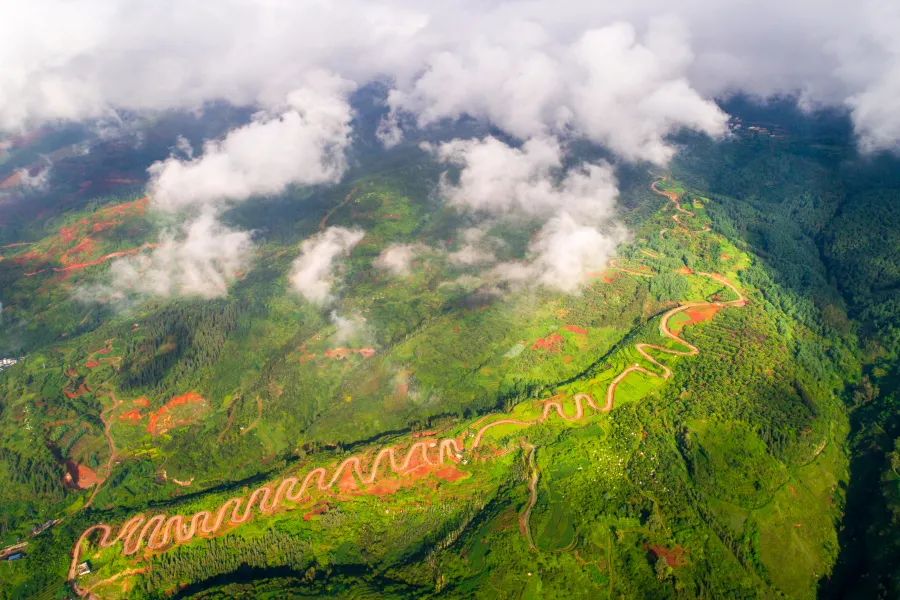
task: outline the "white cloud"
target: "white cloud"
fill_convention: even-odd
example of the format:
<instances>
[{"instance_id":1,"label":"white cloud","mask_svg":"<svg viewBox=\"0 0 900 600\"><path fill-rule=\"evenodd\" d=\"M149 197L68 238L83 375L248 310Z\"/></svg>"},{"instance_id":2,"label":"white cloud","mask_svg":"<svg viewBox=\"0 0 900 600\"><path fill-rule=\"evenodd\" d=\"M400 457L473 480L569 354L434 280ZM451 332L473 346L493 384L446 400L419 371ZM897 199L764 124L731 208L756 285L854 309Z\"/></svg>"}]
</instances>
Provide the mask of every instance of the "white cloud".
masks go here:
<instances>
[{"instance_id":1,"label":"white cloud","mask_svg":"<svg viewBox=\"0 0 900 600\"><path fill-rule=\"evenodd\" d=\"M203 0L138 0L127 2L104 0L36 0L0 3L0 113L0 129L16 129L58 119L80 120L102 117L115 110L145 111L198 108L208 101L221 100L244 105L274 106L304 81L307 73L315 69L340 70L350 80L366 80L406 62L406 49L427 22L427 15L393 2L295 0L287 3L268 0L217 0L214 10Z\"/></svg>"},{"instance_id":2,"label":"white cloud","mask_svg":"<svg viewBox=\"0 0 900 600\"><path fill-rule=\"evenodd\" d=\"M421 244L398 244L388 245L379 255L373 263L377 268L388 271L395 276L401 277L410 275L413 261L427 251L427 247Z\"/></svg>"},{"instance_id":3,"label":"white cloud","mask_svg":"<svg viewBox=\"0 0 900 600\"><path fill-rule=\"evenodd\" d=\"M149 168L152 177L149 189L153 208L169 212L190 214L200 210L200 216L185 226L182 234L164 233L158 247L148 256L120 259L112 265L115 290L125 290L129 284L133 291L162 296L193 295L208 297L223 295L238 269L247 269L253 246L250 233L231 230L219 222L219 216L227 207L255 196L280 193L290 184L307 185L337 182L346 168L345 151L350 142L351 109L345 97L352 84L330 74L315 71L307 76L306 85L288 94L285 109L276 116L261 113L249 124L231 131L222 140L207 142L201 156L192 159L192 150L183 138L178 139L178 150L188 157L184 159L172 157Z\"/></svg>"},{"instance_id":4,"label":"white cloud","mask_svg":"<svg viewBox=\"0 0 900 600\"><path fill-rule=\"evenodd\" d=\"M496 258L494 254L494 247L499 245L499 241L486 235L486 231L480 227L471 227L464 230L460 236L463 242L462 246L455 251L448 254L449 263L459 266L476 266L496 262Z\"/></svg>"},{"instance_id":5,"label":"white cloud","mask_svg":"<svg viewBox=\"0 0 900 600\"><path fill-rule=\"evenodd\" d=\"M192 160L169 159L154 164L150 169L152 177L149 192L155 205L166 210L177 210L194 205L242 201L252 196L280 194L290 184L309 185L338 182L346 167L344 153L350 142L350 121L353 114L345 95L353 84L329 74L317 72L309 76L307 85L292 91L286 98L287 108L276 116L261 113L249 124L231 131L222 140L206 142L202 156Z\"/></svg>"},{"instance_id":6,"label":"white cloud","mask_svg":"<svg viewBox=\"0 0 900 600\"><path fill-rule=\"evenodd\" d=\"M49 160L45 160L46 164L34 169L34 174L28 169L23 168L17 169L10 175L4 179L0 180L0 195L13 190L21 189L43 191L47 189L52 168L52 164Z\"/></svg>"},{"instance_id":7,"label":"white cloud","mask_svg":"<svg viewBox=\"0 0 900 600\"><path fill-rule=\"evenodd\" d=\"M541 229L529 248L530 260L522 262L509 262L497 264L489 274L518 284L531 284L536 282L546 287L569 293L576 293L584 285L588 273L603 268L615 253L617 245L627 239L627 233L623 226L611 224L603 230L587 225L580 224L569 214L564 212L549 220Z\"/></svg>"},{"instance_id":8,"label":"white cloud","mask_svg":"<svg viewBox=\"0 0 900 600\"><path fill-rule=\"evenodd\" d=\"M544 223L529 245L526 261L496 264L488 273L494 277L523 284L536 283L566 292L574 292L582 285L587 272L601 268L614 253L616 245L625 239L624 229L614 221L615 205L618 191L612 170L607 164L585 164L563 171L563 150L556 139L538 138L526 141L520 149L509 146L491 136L480 140L455 140L441 145L437 150L439 158L460 168L458 182L452 183L445 177L441 188L446 200L464 210L492 218L507 215L522 215L538 219ZM464 245L458 253L450 255L450 260L459 264L471 264L489 261L491 256L484 248L485 238L482 228L477 227L463 232Z\"/></svg>"},{"instance_id":9,"label":"white cloud","mask_svg":"<svg viewBox=\"0 0 900 600\"><path fill-rule=\"evenodd\" d=\"M361 345L371 343L373 336L372 331L365 318L358 314L353 313L346 316L342 315L336 311L331 311L330 318L335 328L330 340L333 345L357 344Z\"/></svg>"},{"instance_id":10,"label":"white cloud","mask_svg":"<svg viewBox=\"0 0 900 600\"><path fill-rule=\"evenodd\" d=\"M250 233L230 229L221 224L212 213L206 212L189 222L180 231L164 233L157 246L148 252L120 259L111 264L111 284L90 291L90 295L97 299L108 301L123 300L133 294L162 297L189 296L212 298L225 295L231 282L248 267L254 252Z\"/></svg>"},{"instance_id":11,"label":"white cloud","mask_svg":"<svg viewBox=\"0 0 900 600\"><path fill-rule=\"evenodd\" d=\"M849 107L866 148L896 147L900 136L897 111L881 110L893 100L897 77L900 12L896 0L811 0L738 2L643 0L628 2L573 1L564 3L472 0L425 4L408 0L293 0L218 0L214 11L203 0L135 0L127 3L104 0L34 0L0 5L0 129L17 129L52 120L97 118L118 110L144 111L197 108L214 99L272 109L313 70L326 69L360 85L379 77L396 80L395 107L411 110L422 123L464 114L486 118L520 139L573 131L604 143L623 155L661 161L670 153L664 135L682 126L714 133L721 131L721 117L708 100L714 95L740 90L762 95L799 92L808 105L826 103ZM390 125L381 131L389 143L397 142L397 130Z\"/></svg>"},{"instance_id":12,"label":"white cloud","mask_svg":"<svg viewBox=\"0 0 900 600\"><path fill-rule=\"evenodd\" d=\"M512 24L512 35L504 34L498 42L479 39L455 53L439 52L428 59L426 71L407 88L394 89L389 100L392 109L413 112L421 126L466 114L484 118L522 139L572 131L604 145L628 159L665 163L674 151L664 137L684 127L716 136L725 132L726 116L714 103L699 96L684 76L692 57L684 30L669 20L653 22L642 44L631 24L621 22L586 31L571 44L560 45L535 24Z\"/></svg>"},{"instance_id":13,"label":"white cloud","mask_svg":"<svg viewBox=\"0 0 900 600\"><path fill-rule=\"evenodd\" d=\"M384 147L389 149L395 146L401 142L403 138L403 132L399 124L396 113L391 113L382 118L376 130L376 137L381 142Z\"/></svg>"},{"instance_id":14,"label":"white cloud","mask_svg":"<svg viewBox=\"0 0 900 600\"><path fill-rule=\"evenodd\" d=\"M363 238L364 232L360 229L350 229L332 226L304 241L301 245L301 254L294 261L289 279L293 288L309 301L315 304L324 305L332 300L332 291L336 277L335 272L337 259L348 256L353 247Z\"/></svg>"},{"instance_id":15,"label":"white cloud","mask_svg":"<svg viewBox=\"0 0 900 600\"><path fill-rule=\"evenodd\" d=\"M458 184L451 183L445 177L442 183L442 192L451 204L480 213L495 215L514 213L547 217L562 208L582 219L603 221L611 215L613 205L608 201L618 193L610 167L603 165L584 165L560 179L563 162L563 149L556 138L536 138L528 140L519 148L512 147L493 137L489 136L483 139L455 140L440 145L437 151L440 160L461 168Z\"/></svg>"},{"instance_id":16,"label":"white cloud","mask_svg":"<svg viewBox=\"0 0 900 600\"><path fill-rule=\"evenodd\" d=\"M856 43L865 47L873 44L880 48L883 65L874 72L861 76L868 80L863 89L851 95L846 102L851 108L856 130L860 138L860 144L863 150L869 151L900 148L900 112L897 108L900 95L900 40L897 33L900 28L900 5L896 2L875 2L863 7L865 16L872 25L871 37ZM852 66L846 65L845 59L844 73L857 75L858 63L854 62Z\"/></svg>"}]
</instances>

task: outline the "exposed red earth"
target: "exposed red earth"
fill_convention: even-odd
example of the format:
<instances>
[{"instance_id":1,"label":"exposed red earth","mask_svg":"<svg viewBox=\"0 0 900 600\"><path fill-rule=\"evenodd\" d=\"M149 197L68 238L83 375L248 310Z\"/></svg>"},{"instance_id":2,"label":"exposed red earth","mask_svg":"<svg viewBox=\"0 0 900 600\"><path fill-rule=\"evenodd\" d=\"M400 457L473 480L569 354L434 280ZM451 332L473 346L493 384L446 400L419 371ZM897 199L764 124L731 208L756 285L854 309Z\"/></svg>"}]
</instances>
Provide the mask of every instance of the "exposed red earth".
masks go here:
<instances>
[{"instance_id":1,"label":"exposed red earth","mask_svg":"<svg viewBox=\"0 0 900 600\"><path fill-rule=\"evenodd\" d=\"M136 409L131 410L119 415L119 420L122 421L138 422L144 418L140 411Z\"/></svg>"},{"instance_id":2,"label":"exposed red earth","mask_svg":"<svg viewBox=\"0 0 900 600\"><path fill-rule=\"evenodd\" d=\"M69 273L105 263L112 259L137 253L156 246L152 244L146 244L140 247L109 253L93 258L86 258L96 252L96 240L91 235L122 225L128 217L139 216L145 213L149 202L146 197L137 200L118 204L102 208L90 215L70 224L61 227L56 235L50 238L44 251L33 250L17 256L13 260L19 264L35 262L52 265L24 273L28 277L47 272Z\"/></svg>"},{"instance_id":3,"label":"exposed red earth","mask_svg":"<svg viewBox=\"0 0 900 600\"><path fill-rule=\"evenodd\" d=\"M82 464L77 463L73 461L66 461L66 468L67 471L64 478L64 483L81 490L87 489L99 483L100 479L97 473L92 469Z\"/></svg>"},{"instance_id":4,"label":"exposed red earth","mask_svg":"<svg viewBox=\"0 0 900 600\"><path fill-rule=\"evenodd\" d=\"M147 429L150 434L155 436L165 432L175 427L192 423L196 420L195 416L191 413L185 416L179 416L176 412L177 408L194 404L201 405L205 405L206 401L199 393L192 391L185 394L174 397L170 400L158 410L150 413Z\"/></svg>"},{"instance_id":5,"label":"exposed red earth","mask_svg":"<svg viewBox=\"0 0 900 600\"><path fill-rule=\"evenodd\" d=\"M682 546L677 545L671 549L660 545L654 545L649 547L650 551L659 558L663 558L669 567L674 568L685 566L687 563L685 550Z\"/></svg>"},{"instance_id":6,"label":"exposed red earth","mask_svg":"<svg viewBox=\"0 0 900 600\"><path fill-rule=\"evenodd\" d=\"M356 349L341 347L337 347L325 351L324 355L328 358L336 360L343 360L354 354L360 355L364 358L369 358L375 355L376 352L374 348L368 347Z\"/></svg>"},{"instance_id":7,"label":"exposed red earth","mask_svg":"<svg viewBox=\"0 0 900 600\"><path fill-rule=\"evenodd\" d=\"M722 307L721 305L709 305L701 307L695 307L684 312L689 318L688 324L693 324L707 321L712 319Z\"/></svg>"},{"instance_id":8,"label":"exposed red earth","mask_svg":"<svg viewBox=\"0 0 900 600\"><path fill-rule=\"evenodd\" d=\"M555 353L560 352L565 341L565 339L558 333L554 333L542 338L540 338L532 344L532 349L537 350L542 350Z\"/></svg>"},{"instance_id":9,"label":"exposed red earth","mask_svg":"<svg viewBox=\"0 0 900 600\"><path fill-rule=\"evenodd\" d=\"M62 267L50 267L31 272L24 273L26 277L31 277L41 273L48 272L66 273L76 271L103 264L113 259L138 254L144 250L156 247L156 244L148 243L136 248L133 248L128 250L112 252L92 260L78 263L72 263Z\"/></svg>"},{"instance_id":10,"label":"exposed red earth","mask_svg":"<svg viewBox=\"0 0 900 600\"><path fill-rule=\"evenodd\" d=\"M24 176L22 170L16 170L16 171L1 181L0 182L0 190L7 190L16 188L20 186L24 180Z\"/></svg>"},{"instance_id":11,"label":"exposed red earth","mask_svg":"<svg viewBox=\"0 0 900 600\"><path fill-rule=\"evenodd\" d=\"M69 399L74 399L91 392L90 388L86 384L82 383L73 391L66 389L63 390L63 394Z\"/></svg>"}]
</instances>

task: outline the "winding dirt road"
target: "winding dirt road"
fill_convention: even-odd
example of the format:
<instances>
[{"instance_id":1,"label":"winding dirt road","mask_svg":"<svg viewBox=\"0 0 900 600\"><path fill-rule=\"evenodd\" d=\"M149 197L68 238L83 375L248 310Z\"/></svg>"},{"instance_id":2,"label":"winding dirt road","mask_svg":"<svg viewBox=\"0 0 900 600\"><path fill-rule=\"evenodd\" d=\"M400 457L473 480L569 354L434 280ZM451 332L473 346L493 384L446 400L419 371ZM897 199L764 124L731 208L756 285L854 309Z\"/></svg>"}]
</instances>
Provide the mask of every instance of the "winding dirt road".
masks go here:
<instances>
[{"instance_id":1,"label":"winding dirt road","mask_svg":"<svg viewBox=\"0 0 900 600\"><path fill-rule=\"evenodd\" d=\"M696 274L708 277L722 284L731 290L738 298L729 301L699 302L691 302L683 304L670 310L663 315L660 321L659 330L662 335L687 348L687 350L677 350L664 346L646 343L635 343L635 348L642 357L662 371L661 375L636 363L632 364L615 377L607 390L607 397L606 410L610 410L614 402L616 390L619 384L632 372L640 372L651 377L660 377L667 381L672 375L671 368L661 363L650 354L651 350L662 353L678 356L693 356L699 354L699 348L685 340L669 328L669 320L678 313L701 307L742 307L746 305L747 300L735 286L723 276L716 274L699 272Z\"/></svg>"},{"instance_id":2,"label":"winding dirt road","mask_svg":"<svg viewBox=\"0 0 900 600\"><path fill-rule=\"evenodd\" d=\"M661 189L658 184L665 179L657 179L651 185L652 191L668 199L674 206L676 211L688 216L697 216L694 212L683 207L680 201L681 195L673 191L666 191ZM681 228L690 233L694 233L694 230L692 230L682 223L678 214L674 214L672 218L676 225ZM711 227L705 226L697 231L706 232L711 231ZM664 229L659 232L661 236L668 230Z\"/></svg>"},{"instance_id":3,"label":"winding dirt road","mask_svg":"<svg viewBox=\"0 0 900 600\"><path fill-rule=\"evenodd\" d=\"M111 526L104 524L95 525L84 531L74 546L68 579L74 579L83 544L89 537L99 532L99 547L105 548L122 541L124 555L134 555L144 545L151 550L160 550L172 544L183 544L198 535L205 536L212 535L227 527L244 523L251 519L256 507L262 515L274 513L287 502L300 502L311 498L311 491L329 492L349 473L365 484L373 484L384 470L383 463L387 460L388 468L396 474L407 475L423 464L438 466L449 460L456 463L464 447L457 439L450 438L439 441L431 440L418 442L410 446L402 460L398 460L396 448L388 447L379 451L365 473L360 455L342 461L329 478L326 468L314 468L301 480L295 477L287 477L276 487L265 485L253 491L246 500L242 495L227 499L216 512L200 511L188 518L178 515L167 517L161 514L148 518L143 514L138 514L122 524L115 537ZM416 458L422 461L410 466ZM429 456L436 448L436 457Z\"/></svg>"},{"instance_id":4,"label":"winding dirt road","mask_svg":"<svg viewBox=\"0 0 900 600\"><path fill-rule=\"evenodd\" d=\"M529 490L529 501L525 509L519 517L520 530L533 551L537 551L530 527L530 515L537 501L539 474L536 462L536 447L529 443L525 443L524 447L527 452L527 463L531 472L528 488Z\"/></svg>"},{"instance_id":5,"label":"winding dirt road","mask_svg":"<svg viewBox=\"0 0 900 600\"><path fill-rule=\"evenodd\" d=\"M109 457L104 469L104 473L103 477L94 487L93 491L81 510L86 509L92 505L95 498L104 484L111 476L115 461L118 459L118 453L113 436L111 434L111 429L112 423L108 416L112 412L119 407L122 403L116 396L112 389L106 389L114 404L100 413L100 418L104 425L104 436L107 442L109 451Z\"/></svg>"},{"instance_id":6,"label":"winding dirt road","mask_svg":"<svg viewBox=\"0 0 900 600\"><path fill-rule=\"evenodd\" d=\"M398 458L401 449L393 446L381 449L364 468L365 455L356 455L344 460L330 473L323 467L312 469L302 478L286 477L277 485L263 485L246 496L236 496L227 500L215 511L200 511L189 516L159 514L149 517L139 514L124 522L115 534L112 526L102 523L90 527L81 534L73 548L68 576L77 594L84 596L90 594L90 589L81 589L75 581L77 565L81 561L84 545L90 538L99 536L96 542L103 549L122 541L124 555L134 555L143 547L156 551L185 543L197 536L212 536L226 529L249 521L257 510L260 514L272 514L288 503L299 503L311 499L313 493L329 493L348 476L367 485L373 484L389 471L402 477L411 475L422 465L437 467L449 462L458 463L466 451L464 437L415 442ZM686 349L675 349L655 344L635 343L637 352L658 370L649 369L637 363L630 365L617 375L608 386L604 405L600 407L589 393L574 394L574 414L566 414L561 396L544 400L541 416L532 420L504 418L481 425L474 437L469 451L475 451L482 445L485 434L493 428L505 425L529 426L544 422L555 414L564 421L572 422L582 420L586 406L599 413L606 413L612 410L618 385L632 373L639 372L648 376L668 380L672 375L671 368L658 361L650 352L682 356L698 355L701 350L669 329L669 320L681 312L700 307L742 307L748 302L742 293L724 276L712 273L696 273L710 278L731 290L737 298L729 301L687 302L666 312L659 321L660 334ZM529 525L530 514L537 500L538 472L534 463L535 447L527 444L529 464L532 468L529 486L530 500L520 517L520 525L530 546L534 548ZM694 213L681 207L675 192L662 192L654 181L652 189L674 202L677 210L690 216ZM487 417L483 417L472 426L479 426ZM633 272L642 277L646 273Z\"/></svg>"}]
</instances>

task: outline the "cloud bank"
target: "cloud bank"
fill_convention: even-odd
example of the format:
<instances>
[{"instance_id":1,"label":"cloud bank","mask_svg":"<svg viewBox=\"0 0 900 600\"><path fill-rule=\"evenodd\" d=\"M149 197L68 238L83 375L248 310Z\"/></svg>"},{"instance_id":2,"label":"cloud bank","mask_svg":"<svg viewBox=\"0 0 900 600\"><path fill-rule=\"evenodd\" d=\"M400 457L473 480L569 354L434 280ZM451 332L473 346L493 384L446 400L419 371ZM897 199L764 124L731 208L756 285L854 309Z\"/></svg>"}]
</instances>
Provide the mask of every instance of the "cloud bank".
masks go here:
<instances>
[{"instance_id":1,"label":"cloud bank","mask_svg":"<svg viewBox=\"0 0 900 600\"><path fill-rule=\"evenodd\" d=\"M900 8L894 0L814 0L738 2L639 0L627 3L601 1L547 2L461 0L450 4L425 4L404 0L357 0L274 2L270 0L220 0L213 11L202 0L80 0L37 0L2 3L0 18L0 129L14 130L52 120L101 118L116 110L143 111L196 108L213 99L268 108L277 105L314 70L327 70L359 85L380 77L393 82L392 105L423 124L464 113L488 119L519 139L572 131L603 143L626 156L661 161L669 154L664 135L682 126L709 132L721 131L721 116L709 101L717 95L740 90L755 94L798 93L807 105L830 104L850 109L863 149L897 148L900 139L900 113L887 109L895 99L898 82ZM381 133L394 142L389 127Z\"/></svg>"},{"instance_id":2,"label":"cloud bank","mask_svg":"<svg viewBox=\"0 0 900 600\"><path fill-rule=\"evenodd\" d=\"M249 267L254 249L250 233L231 229L221 224L212 212L204 212L181 228L164 231L158 243L152 250L114 261L111 267L111 281L108 285L94 286L81 291L81 298L106 302L124 302L135 295L166 297L181 296L211 298L225 295L230 283Z\"/></svg>"},{"instance_id":3,"label":"cloud bank","mask_svg":"<svg viewBox=\"0 0 900 600\"><path fill-rule=\"evenodd\" d=\"M388 246L382 251L373 263L375 267L386 271L395 276L404 277L411 274L413 261L427 251L427 247L421 244L403 244L395 243Z\"/></svg>"},{"instance_id":4,"label":"cloud bank","mask_svg":"<svg viewBox=\"0 0 900 600\"><path fill-rule=\"evenodd\" d=\"M181 160L173 157L150 166L151 182L148 190L156 207L174 212L190 206L240 202L254 196L279 194L290 184L307 185L333 183L339 180L346 168L344 153L350 142L352 111L345 95L354 87L350 82L324 72L314 72L307 77L308 84L287 94L284 110L277 114L259 113L250 124L232 130L223 139L206 142L202 155L195 159Z\"/></svg>"},{"instance_id":5,"label":"cloud bank","mask_svg":"<svg viewBox=\"0 0 900 600\"><path fill-rule=\"evenodd\" d=\"M536 283L565 292L576 292L583 283L587 273L602 268L625 237L624 228L615 221L615 207L618 191L612 168L606 164L582 164L564 171L563 166L564 151L557 140L550 138L533 138L516 149L492 137L478 140L455 140L442 144L437 150L439 159L460 168L457 182L453 183L445 177L440 188L447 201L463 210L485 217L522 216L538 219L542 225L530 243L526 260L495 264L488 273L495 278L519 284ZM464 246L449 258L458 264L477 264L491 261L492 255L484 250L484 232L476 227L464 233Z\"/></svg>"},{"instance_id":6,"label":"cloud bank","mask_svg":"<svg viewBox=\"0 0 900 600\"><path fill-rule=\"evenodd\" d=\"M352 229L332 226L304 241L301 245L301 252L293 264L289 279L293 288L305 298L314 304L325 305L333 300L332 289L336 282L335 270L336 262L339 258L348 256L353 247L365 236L361 229Z\"/></svg>"},{"instance_id":7,"label":"cloud bank","mask_svg":"<svg viewBox=\"0 0 900 600\"><path fill-rule=\"evenodd\" d=\"M666 136L684 127L713 135L724 134L728 117L711 101L701 97L683 76L692 59L685 30L672 20L654 22L641 42L633 26L622 22L587 31L569 45L559 45L535 25L523 25L506 40L489 41L478 39L456 53L441 52L428 59L424 73L412 83L409 90L395 89L388 100L393 111L413 112L420 127L465 115L483 118L521 139L575 131L631 160L646 160L661 164L668 160L675 150L664 141Z\"/></svg>"},{"instance_id":8,"label":"cloud bank","mask_svg":"<svg viewBox=\"0 0 900 600\"><path fill-rule=\"evenodd\" d=\"M136 291L155 296L192 295L211 297L224 295L238 271L247 268L253 245L249 233L230 230L218 220L221 213L229 207L254 197L281 193L290 185L313 185L338 182L346 167L345 152L350 142L352 110L345 96L353 85L329 73L314 72L307 75L307 84L289 93L284 106L277 114L262 111L248 124L231 131L223 139L206 142L201 156L192 159L193 152L180 143L185 159L173 157L150 166L151 180L148 192L154 209L165 212L184 214L187 219L180 232L166 232L158 245L148 256L118 260L111 269L114 289Z\"/></svg>"}]
</instances>

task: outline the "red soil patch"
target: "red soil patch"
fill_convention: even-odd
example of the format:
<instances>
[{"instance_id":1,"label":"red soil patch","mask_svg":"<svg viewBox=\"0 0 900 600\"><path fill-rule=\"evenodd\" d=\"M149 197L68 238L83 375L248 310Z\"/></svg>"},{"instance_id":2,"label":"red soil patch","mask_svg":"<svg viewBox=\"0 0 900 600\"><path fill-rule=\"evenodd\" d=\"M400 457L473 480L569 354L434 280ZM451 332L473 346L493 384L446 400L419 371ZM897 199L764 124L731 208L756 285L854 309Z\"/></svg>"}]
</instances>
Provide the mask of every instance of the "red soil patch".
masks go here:
<instances>
[{"instance_id":1,"label":"red soil patch","mask_svg":"<svg viewBox=\"0 0 900 600\"><path fill-rule=\"evenodd\" d=\"M139 253L145 248L153 248L157 244L146 244L142 247L134 248L128 250L113 252L92 260L78 263L74 263L61 267L51 267L25 273L29 277L45 272L50 271L61 273L66 273L83 269L102 264L114 258L132 255Z\"/></svg>"},{"instance_id":2,"label":"red soil patch","mask_svg":"<svg viewBox=\"0 0 900 600\"><path fill-rule=\"evenodd\" d=\"M544 338L540 338L533 343L532 349L537 350L544 350L550 352L560 352L564 342L564 338L558 333L554 333Z\"/></svg>"},{"instance_id":3,"label":"red soil patch","mask_svg":"<svg viewBox=\"0 0 900 600\"><path fill-rule=\"evenodd\" d=\"M398 479L383 479L366 488L366 493L377 496L384 496L394 494L400 489L404 487L404 485L402 481Z\"/></svg>"},{"instance_id":4,"label":"red soil patch","mask_svg":"<svg viewBox=\"0 0 900 600\"><path fill-rule=\"evenodd\" d=\"M67 390L63 391L64 395L69 399L74 399L89 393L91 392L90 388L86 384L82 383L74 392Z\"/></svg>"},{"instance_id":5,"label":"red soil patch","mask_svg":"<svg viewBox=\"0 0 900 600\"><path fill-rule=\"evenodd\" d=\"M98 233L115 227L121 223L115 221L109 220L107 221L99 221L94 223L91 228L91 233Z\"/></svg>"},{"instance_id":6,"label":"red soil patch","mask_svg":"<svg viewBox=\"0 0 900 600\"><path fill-rule=\"evenodd\" d=\"M150 402L148 398L142 396L134 400L133 400L132 404L139 407L146 408L150 407Z\"/></svg>"},{"instance_id":7,"label":"red soil patch","mask_svg":"<svg viewBox=\"0 0 900 600\"><path fill-rule=\"evenodd\" d=\"M149 204L149 197L145 196L136 200L117 204L99 209L96 214L103 217L116 216L143 215L146 211Z\"/></svg>"},{"instance_id":8,"label":"red soil patch","mask_svg":"<svg viewBox=\"0 0 900 600\"><path fill-rule=\"evenodd\" d=\"M106 254L96 259L78 263L73 263L61 268L55 268L54 271L61 272L75 271L102 264L114 258L132 255L139 253L143 248L139 247L123 251L119 251ZM156 244L149 244L145 247L154 247Z\"/></svg>"},{"instance_id":9,"label":"red soil patch","mask_svg":"<svg viewBox=\"0 0 900 600\"><path fill-rule=\"evenodd\" d=\"M606 271L589 272L587 275L588 277L593 279L600 278L603 283L610 284L614 283L619 277L619 273L615 271L605 270Z\"/></svg>"},{"instance_id":10,"label":"red soil patch","mask_svg":"<svg viewBox=\"0 0 900 600\"><path fill-rule=\"evenodd\" d=\"M16 258L17 263L28 262L59 263L62 267L48 267L26 275L31 275L46 271L63 272L85 268L103 263L113 258L140 251L140 248L108 254L96 259L86 260L84 259L96 253L96 241L88 236L92 233L98 233L121 225L127 216L136 216L145 213L149 201L145 198L102 208L89 216L60 228L56 236L49 239L49 246L46 252L31 251ZM79 262L75 262L76 257Z\"/></svg>"},{"instance_id":11,"label":"red soil patch","mask_svg":"<svg viewBox=\"0 0 900 600\"><path fill-rule=\"evenodd\" d=\"M190 424L196 420L191 416L179 419L171 412L177 407L193 404L205 404L206 400L198 393L193 391L182 395L174 397L157 411L150 413L150 417L147 429L151 435L156 435L178 426Z\"/></svg>"},{"instance_id":12,"label":"red soil patch","mask_svg":"<svg viewBox=\"0 0 900 600\"><path fill-rule=\"evenodd\" d=\"M352 350L347 348L341 347L330 349L325 352L325 356L332 359L339 360L344 360L352 354Z\"/></svg>"},{"instance_id":13,"label":"red soil patch","mask_svg":"<svg viewBox=\"0 0 900 600\"><path fill-rule=\"evenodd\" d=\"M314 517L326 513L332 507L327 503L323 503L317 505L311 510L303 515L303 520L308 521Z\"/></svg>"},{"instance_id":14,"label":"red soil patch","mask_svg":"<svg viewBox=\"0 0 900 600\"><path fill-rule=\"evenodd\" d=\"M22 171L18 170L6 178L0 181L0 190L12 189L20 186L23 180L23 175Z\"/></svg>"},{"instance_id":15,"label":"red soil patch","mask_svg":"<svg viewBox=\"0 0 900 600\"><path fill-rule=\"evenodd\" d=\"M63 258L66 259L74 255L90 254L94 252L96 245L94 241L89 237L85 237L76 245L67 251Z\"/></svg>"},{"instance_id":16,"label":"red soil patch","mask_svg":"<svg viewBox=\"0 0 900 600\"><path fill-rule=\"evenodd\" d=\"M341 347L330 349L325 352L325 357L336 360L343 360L354 354L357 354L365 358L373 357L376 352L374 348L367 347L365 348L356 349Z\"/></svg>"},{"instance_id":17,"label":"red soil patch","mask_svg":"<svg viewBox=\"0 0 900 600\"><path fill-rule=\"evenodd\" d=\"M420 480L426 478L432 471L433 467L425 462L415 467L412 467L404 472L404 476L411 481Z\"/></svg>"},{"instance_id":18,"label":"red soil patch","mask_svg":"<svg viewBox=\"0 0 900 600\"><path fill-rule=\"evenodd\" d=\"M454 482L466 477L467 473L451 465L435 470L435 475L439 478L450 482Z\"/></svg>"},{"instance_id":19,"label":"red soil patch","mask_svg":"<svg viewBox=\"0 0 900 600\"><path fill-rule=\"evenodd\" d=\"M574 325L565 325L565 329L573 333L580 335L588 335L588 331L584 328Z\"/></svg>"},{"instance_id":20,"label":"red soil patch","mask_svg":"<svg viewBox=\"0 0 900 600\"><path fill-rule=\"evenodd\" d=\"M82 490L90 488L100 482L100 478L95 471L88 467L70 460L66 462L66 466L67 472L64 478L66 484Z\"/></svg>"},{"instance_id":21,"label":"red soil patch","mask_svg":"<svg viewBox=\"0 0 900 600\"><path fill-rule=\"evenodd\" d=\"M346 468L343 472L341 478L338 483L338 487L341 492L350 492L356 490L358 486L352 469Z\"/></svg>"},{"instance_id":22,"label":"red soil patch","mask_svg":"<svg viewBox=\"0 0 900 600\"><path fill-rule=\"evenodd\" d=\"M144 417L138 409L134 409L120 415L119 418L122 421L138 422Z\"/></svg>"},{"instance_id":23,"label":"red soil patch","mask_svg":"<svg viewBox=\"0 0 900 600\"><path fill-rule=\"evenodd\" d=\"M59 237L63 242L70 243L74 241L78 237L79 228L76 226L62 226L59 231ZM82 220L79 224L86 224L86 220Z\"/></svg>"},{"instance_id":24,"label":"red soil patch","mask_svg":"<svg viewBox=\"0 0 900 600\"><path fill-rule=\"evenodd\" d=\"M407 466L406 472L410 473L417 470L421 467L425 466L426 467L430 466L429 463L425 462L419 452L416 452L411 458Z\"/></svg>"},{"instance_id":25,"label":"red soil patch","mask_svg":"<svg viewBox=\"0 0 900 600\"><path fill-rule=\"evenodd\" d=\"M412 437L415 438L431 437L437 434L437 432L432 430L425 430L427 431L416 432L412 433Z\"/></svg>"},{"instance_id":26,"label":"red soil patch","mask_svg":"<svg viewBox=\"0 0 900 600\"><path fill-rule=\"evenodd\" d=\"M93 369L96 368L100 366L99 362L95 360L90 360L85 363L85 367Z\"/></svg>"},{"instance_id":27,"label":"red soil patch","mask_svg":"<svg viewBox=\"0 0 900 600\"><path fill-rule=\"evenodd\" d=\"M711 320L721 308L721 306L711 305L705 305L692 308L686 310L685 313L689 318L688 324L693 324Z\"/></svg>"},{"instance_id":28,"label":"red soil patch","mask_svg":"<svg viewBox=\"0 0 900 600\"><path fill-rule=\"evenodd\" d=\"M24 264L28 262L37 262L47 260L44 254L36 250L30 250L18 256L17 256L12 259L16 264Z\"/></svg>"},{"instance_id":29,"label":"red soil patch","mask_svg":"<svg viewBox=\"0 0 900 600\"><path fill-rule=\"evenodd\" d=\"M686 266L681 266L677 271L677 273L684 275L691 275L695 273L692 269Z\"/></svg>"},{"instance_id":30,"label":"red soil patch","mask_svg":"<svg viewBox=\"0 0 900 600\"><path fill-rule=\"evenodd\" d=\"M678 545L670 549L663 546L655 545L649 548L656 556L664 559L670 568L676 568L681 567L687 564L686 557L686 551L682 546Z\"/></svg>"}]
</instances>

